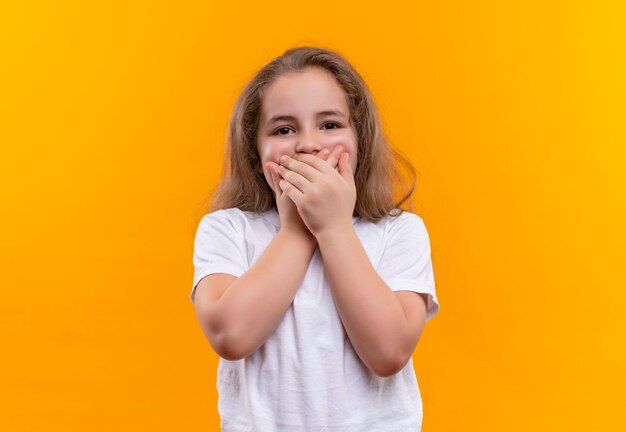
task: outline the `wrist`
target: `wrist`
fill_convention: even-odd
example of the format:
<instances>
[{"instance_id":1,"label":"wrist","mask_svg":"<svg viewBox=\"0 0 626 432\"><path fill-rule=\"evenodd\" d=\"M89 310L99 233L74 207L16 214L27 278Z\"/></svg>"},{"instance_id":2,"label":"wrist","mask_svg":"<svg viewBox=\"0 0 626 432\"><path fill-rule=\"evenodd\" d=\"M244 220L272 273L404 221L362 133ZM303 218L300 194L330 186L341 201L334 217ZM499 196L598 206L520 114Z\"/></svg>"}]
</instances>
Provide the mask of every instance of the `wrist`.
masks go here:
<instances>
[{"instance_id":1,"label":"wrist","mask_svg":"<svg viewBox=\"0 0 626 432\"><path fill-rule=\"evenodd\" d=\"M339 225L325 228L315 233L315 238L317 243L321 245L330 242L342 241L342 238L355 234L354 227L350 220L350 224Z\"/></svg>"},{"instance_id":2,"label":"wrist","mask_svg":"<svg viewBox=\"0 0 626 432\"><path fill-rule=\"evenodd\" d=\"M305 231L288 228L281 227L277 233L282 237L289 238L290 241L302 244L307 247L311 248L313 250L317 245L317 240L309 231Z\"/></svg>"}]
</instances>

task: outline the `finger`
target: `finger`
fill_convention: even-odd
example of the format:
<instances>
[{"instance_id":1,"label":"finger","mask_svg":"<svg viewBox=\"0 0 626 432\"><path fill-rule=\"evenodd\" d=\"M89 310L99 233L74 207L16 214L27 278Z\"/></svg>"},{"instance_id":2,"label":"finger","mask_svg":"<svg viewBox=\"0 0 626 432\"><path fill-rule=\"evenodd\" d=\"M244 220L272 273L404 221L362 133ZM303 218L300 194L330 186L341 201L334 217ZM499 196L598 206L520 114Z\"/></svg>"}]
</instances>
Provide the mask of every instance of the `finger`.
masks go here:
<instances>
[{"instance_id":1,"label":"finger","mask_svg":"<svg viewBox=\"0 0 626 432\"><path fill-rule=\"evenodd\" d=\"M310 182L314 182L319 175L319 171L310 165L290 157L284 154L280 159L280 164L290 170L295 172L299 174L305 178ZM321 158L308 154L303 156L308 156L309 160L313 160L319 163L325 164L326 162L321 159Z\"/></svg>"},{"instance_id":2,"label":"finger","mask_svg":"<svg viewBox=\"0 0 626 432\"><path fill-rule=\"evenodd\" d=\"M315 156L318 156L322 159L328 162L329 159L327 158L330 156L331 152L329 149L324 149ZM334 170L337 171L337 169L338 169L336 165L334 167L331 162L331 166L333 166Z\"/></svg>"},{"instance_id":3,"label":"finger","mask_svg":"<svg viewBox=\"0 0 626 432\"><path fill-rule=\"evenodd\" d=\"M344 150L342 145L337 145L332 151L326 161L331 167L336 168L338 164L340 156Z\"/></svg>"},{"instance_id":4,"label":"finger","mask_svg":"<svg viewBox=\"0 0 626 432\"><path fill-rule=\"evenodd\" d=\"M296 171L302 174L312 182L316 179L319 171L326 174L330 174L333 173L333 168L324 160L310 154L303 154L305 153L296 155L296 159L291 159L288 168L291 170ZM314 168L312 173L307 169L302 167L308 167L309 169Z\"/></svg>"},{"instance_id":5,"label":"finger","mask_svg":"<svg viewBox=\"0 0 626 432\"><path fill-rule=\"evenodd\" d=\"M290 170L281 165L277 167L282 178L286 180L297 188L303 193L305 193L312 183L304 177L298 173Z\"/></svg>"},{"instance_id":6,"label":"finger","mask_svg":"<svg viewBox=\"0 0 626 432\"><path fill-rule=\"evenodd\" d=\"M353 174L351 166L349 162L349 155L347 152L343 152L339 160L339 174L345 179L349 179L353 177Z\"/></svg>"},{"instance_id":7,"label":"finger","mask_svg":"<svg viewBox=\"0 0 626 432\"><path fill-rule=\"evenodd\" d=\"M319 156L321 159L326 160L327 160L328 157L330 152L329 149L324 149L319 152L318 152L316 156Z\"/></svg>"},{"instance_id":8,"label":"finger","mask_svg":"<svg viewBox=\"0 0 626 432\"><path fill-rule=\"evenodd\" d=\"M296 205L298 207L300 207L300 204L304 196L301 191L300 191L294 186L286 180L283 179L279 181L279 185L283 192L287 194Z\"/></svg>"},{"instance_id":9,"label":"finger","mask_svg":"<svg viewBox=\"0 0 626 432\"><path fill-rule=\"evenodd\" d=\"M277 193L279 192L278 183L277 185L278 181L275 171L276 168L270 163L269 167L268 167L270 171L271 177L273 184L273 188L275 193Z\"/></svg>"},{"instance_id":10,"label":"finger","mask_svg":"<svg viewBox=\"0 0 626 432\"><path fill-rule=\"evenodd\" d=\"M272 179L274 193L275 193L277 198L280 197L280 196L282 192L279 187L278 183L279 181L279 177L275 171L277 165L273 162L268 162L267 161L266 166L269 170L271 175L271 181Z\"/></svg>"}]
</instances>

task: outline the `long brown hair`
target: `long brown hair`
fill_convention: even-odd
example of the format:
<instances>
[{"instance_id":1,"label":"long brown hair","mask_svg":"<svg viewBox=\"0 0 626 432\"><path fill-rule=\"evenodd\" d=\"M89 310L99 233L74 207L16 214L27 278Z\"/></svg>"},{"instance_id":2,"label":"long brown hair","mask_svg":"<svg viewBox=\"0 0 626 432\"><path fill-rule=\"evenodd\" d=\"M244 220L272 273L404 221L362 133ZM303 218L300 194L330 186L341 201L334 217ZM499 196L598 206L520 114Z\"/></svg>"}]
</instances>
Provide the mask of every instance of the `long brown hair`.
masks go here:
<instances>
[{"instance_id":1,"label":"long brown hair","mask_svg":"<svg viewBox=\"0 0 626 432\"><path fill-rule=\"evenodd\" d=\"M412 202L408 201L414 191L416 183L415 171L409 160L401 153L391 147L384 135L378 112L368 86L359 74L343 56L332 50L320 47L302 46L289 49L260 69L244 87L233 108L228 128L222 177L213 194L209 211L235 207L245 211L264 212L276 206L274 194L261 171L260 160L257 150L257 131L264 88L284 74L298 72L308 67L320 67L330 72L345 91L351 118L357 132L357 163L354 175L356 190L356 201L353 215L374 222L388 215L397 216L402 212L401 205L406 202L409 206L409 210L413 210ZM412 179L408 183L398 165L403 166Z\"/></svg>"}]
</instances>

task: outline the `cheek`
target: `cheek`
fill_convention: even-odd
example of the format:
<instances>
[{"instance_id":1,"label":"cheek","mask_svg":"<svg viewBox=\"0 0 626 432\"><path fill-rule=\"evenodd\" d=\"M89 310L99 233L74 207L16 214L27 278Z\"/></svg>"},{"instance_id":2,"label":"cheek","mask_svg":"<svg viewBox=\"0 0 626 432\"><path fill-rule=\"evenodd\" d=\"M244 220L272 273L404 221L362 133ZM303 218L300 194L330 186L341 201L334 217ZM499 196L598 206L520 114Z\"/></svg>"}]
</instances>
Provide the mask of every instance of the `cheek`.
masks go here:
<instances>
[{"instance_id":1,"label":"cheek","mask_svg":"<svg viewBox=\"0 0 626 432\"><path fill-rule=\"evenodd\" d=\"M357 133L352 133L350 136L350 147L349 151L350 155L350 159L349 161L352 168L353 173L357 172L356 171L356 167L358 158L358 150L357 152L358 144L356 134Z\"/></svg>"},{"instance_id":2,"label":"cheek","mask_svg":"<svg viewBox=\"0 0 626 432\"><path fill-rule=\"evenodd\" d=\"M347 149L350 155L350 163L354 171L356 165L357 157L357 147L358 147L356 135L353 131L349 131L351 132L345 134L341 139L339 143L343 144Z\"/></svg>"},{"instance_id":3,"label":"cheek","mask_svg":"<svg viewBox=\"0 0 626 432\"><path fill-rule=\"evenodd\" d=\"M278 163L280 157L284 154L291 154L283 143L277 143L267 139L261 142L257 148L258 154L261 161L261 168L267 182L271 189L273 190L272 177L271 170L264 165L270 161Z\"/></svg>"},{"instance_id":4,"label":"cheek","mask_svg":"<svg viewBox=\"0 0 626 432\"><path fill-rule=\"evenodd\" d=\"M284 154L291 154L288 144L287 146L284 142L279 143L273 142L270 140L266 140L258 147L259 155L263 163L270 161L278 162L279 158Z\"/></svg>"},{"instance_id":5,"label":"cheek","mask_svg":"<svg viewBox=\"0 0 626 432\"><path fill-rule=\"evenodd\" d=\"M356 152L350 154L350 158L349 162L353 173L356 173L357 161L357 156Z\"/></svg>"},{"instance_id":6,"label":"cheek","mask_svg":"<svg viewBox=\"0 0 626 432\"><path fill-rule=\"evenodd\" d=\"M356 137L354 133L347 131L343 133L338 133L328 137L325 142L325 148L333 149L336 145L340 144L344 146L349 152L351 156L356 155L357 143Z\"/></svg>"}]
</instances>

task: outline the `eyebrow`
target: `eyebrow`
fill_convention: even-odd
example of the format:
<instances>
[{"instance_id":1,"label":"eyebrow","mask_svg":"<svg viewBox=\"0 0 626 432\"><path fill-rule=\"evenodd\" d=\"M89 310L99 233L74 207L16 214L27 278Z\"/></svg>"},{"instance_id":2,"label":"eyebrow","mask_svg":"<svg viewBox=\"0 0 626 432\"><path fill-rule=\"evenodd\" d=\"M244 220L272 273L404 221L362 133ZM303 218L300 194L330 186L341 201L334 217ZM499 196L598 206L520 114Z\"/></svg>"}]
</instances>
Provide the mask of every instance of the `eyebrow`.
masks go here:
<instances>
[{"instance_id":1,"label":"eyebrow","mask_svg":"<svg viewBox=\"0 0 626 432\"><path fill-rule=\"evenodd\" d=\"M276 115L269 119L266 125L269 125L276 122L281 121L294 121L297 119L293 116L289 115ZM336 116L344 118L346 117L342 111L336 110L324 110L326 111L321 111L316 114L317 117L332 116Z\"/></svg>"}]
</instances>

